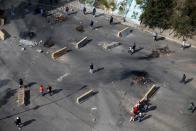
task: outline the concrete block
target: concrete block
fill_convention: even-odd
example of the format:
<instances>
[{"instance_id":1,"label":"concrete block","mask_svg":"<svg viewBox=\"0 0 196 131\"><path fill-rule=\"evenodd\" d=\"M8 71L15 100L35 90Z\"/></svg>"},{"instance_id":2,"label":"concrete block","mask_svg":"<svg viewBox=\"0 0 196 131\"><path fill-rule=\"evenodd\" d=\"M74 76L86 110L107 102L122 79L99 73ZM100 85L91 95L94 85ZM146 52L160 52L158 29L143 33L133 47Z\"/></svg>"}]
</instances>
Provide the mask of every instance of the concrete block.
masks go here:
<instances>
[{"instance_id":1,"label":"concrete block","mask_svg":"<svg viewBox=\"0 0 196 131\"><path fill-rule=\"evenodd\" d=\"M78 97L77 96L76 103L80 104L82 102L87 99L95 93L92 89L84 93Z\"/></svg>"},{"instance_id":2,"label":"concrete block","mask_svg":"<svg viewBox=\"0 0 196 131\"><path fill-rule=\"evenodd\" d=\"M125 37L131 33L132 31L133 30L128 27L124 28L123 30L119 31L117 35L119 36L117 37Z\"/></svg>"},{"instance_id":3,"label":"concrete block","mask_svg":"<svg viewBox=\"0 0 196 131\"><path fill-rule=\"evenodd\" d=\"M152 85L152 86L143 97L141 100L141 101L145 100L149 100L155 93L155 92L160 88L154 85Z\"/></svg>"},{"instance_id":4,"label":"concrete block","mask_svg":"<svg viewBox=\"0 0 196 131\"><path fill-rule=\"evenodd\" d=\"M17 92L18 96L18 103L20 106L25 104L25 89L23 88L19 88Z\"/></svg>"},{"instance_id":5,"label":"concrete block","mask_svg":"<svg viewBox=\"0 0 196 131\"><path fill-rule=\"evenodd\" d=\"M89 38L85 37L83 39L76 43L76 48L78 49L84 46L88 43L88 39Z\"/></svg>"},{"instance_id":6,"label":"concrete block","mask_svg":"<svg viewBox=\"0 0 196 131\"><path fill-rule=\"evenodd\" d=\"M120 45L120 43L118 42L112 42L108 44L104 43L103 46L103 48L107 50L110 49L111 49Z\"/></svg>"},{"instance_id":7,"label":"concrete block","mask_svg":"<svg viewBox=\"0 0 196 131\"><path fill-rule=\"evenodd\" d=\"M52 59L56 60L58 58L67 53L68 51L67 47L63 47L65 48L62 48L52 53L51 58L52 56Z\"/></svg>"}]
</instances>

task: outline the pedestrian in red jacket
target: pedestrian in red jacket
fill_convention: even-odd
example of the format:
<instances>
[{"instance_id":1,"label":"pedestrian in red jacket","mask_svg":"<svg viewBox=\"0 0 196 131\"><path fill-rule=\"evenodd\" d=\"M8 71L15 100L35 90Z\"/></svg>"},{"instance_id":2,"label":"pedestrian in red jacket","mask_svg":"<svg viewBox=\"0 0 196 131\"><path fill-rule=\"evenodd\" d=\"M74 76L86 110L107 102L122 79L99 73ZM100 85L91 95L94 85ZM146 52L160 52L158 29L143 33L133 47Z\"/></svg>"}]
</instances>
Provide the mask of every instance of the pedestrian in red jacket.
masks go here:
<instances>
[{"instance_id":1,"label":"pedestrian in red jacket","mask_svg":"<svg viewBox=\"0 0 196 131\"><path fill-rule=\"evenodd\" d=\"M40 95L43 96L44 96L44 86L42 85L40 85Z\"/></svg>"}]
</instances>

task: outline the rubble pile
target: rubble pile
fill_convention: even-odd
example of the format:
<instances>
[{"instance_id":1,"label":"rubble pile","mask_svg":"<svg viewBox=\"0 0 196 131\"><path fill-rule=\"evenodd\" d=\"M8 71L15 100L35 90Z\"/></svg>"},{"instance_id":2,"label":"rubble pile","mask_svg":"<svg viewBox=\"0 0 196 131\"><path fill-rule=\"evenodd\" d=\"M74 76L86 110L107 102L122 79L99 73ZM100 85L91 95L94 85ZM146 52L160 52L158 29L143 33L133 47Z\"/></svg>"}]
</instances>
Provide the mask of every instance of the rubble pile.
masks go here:
<instances>
[{"instance_id":1,"label":"rubble pile","mask_svg":"<svg viewBox=\"0 0 196 131\"><path fill-rule=\"evenodd\" d=\"M135 76L132 80L131 84L136 85L140 85L141 86L146 85L147 86L155 84L153 83L155 82L150 79L143 76Z\"/></svg>"}]
</instances>

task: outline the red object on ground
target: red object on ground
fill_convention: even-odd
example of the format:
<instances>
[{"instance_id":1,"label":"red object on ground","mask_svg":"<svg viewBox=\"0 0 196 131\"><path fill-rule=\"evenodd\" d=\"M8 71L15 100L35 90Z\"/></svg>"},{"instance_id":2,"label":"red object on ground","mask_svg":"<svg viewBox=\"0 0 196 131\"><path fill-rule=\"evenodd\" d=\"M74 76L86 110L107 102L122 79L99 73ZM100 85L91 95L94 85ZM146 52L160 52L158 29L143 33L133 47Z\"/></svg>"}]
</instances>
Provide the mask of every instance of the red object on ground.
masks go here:
<instances>
[{"instance_id":1,"label":"red object on ground","mask_svg":"<svg viewBox=\"0 0 196 131\"><path fill-rule=\"evenodd\" d=\"M43 93L44 92L44 88L42 84L40 87L40 93Z\"/></svg>"}]
</instances>

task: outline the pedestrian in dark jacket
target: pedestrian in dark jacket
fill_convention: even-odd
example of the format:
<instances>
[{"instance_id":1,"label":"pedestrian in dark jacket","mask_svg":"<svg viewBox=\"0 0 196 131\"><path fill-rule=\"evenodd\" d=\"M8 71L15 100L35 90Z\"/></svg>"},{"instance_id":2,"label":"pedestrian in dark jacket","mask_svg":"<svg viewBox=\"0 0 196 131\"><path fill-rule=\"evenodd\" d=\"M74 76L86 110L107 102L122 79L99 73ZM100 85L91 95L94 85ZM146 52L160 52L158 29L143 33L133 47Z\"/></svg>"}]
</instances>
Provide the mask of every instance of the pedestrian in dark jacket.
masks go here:
<instances>
[{"instance_id":1,"label":"pedestrian in dark jacket","mask_svg":"<svg viewBox=\"0 0 196 131\"><path fill-rule=\"evenodd\" d=\"M65 10L68 15L69 9L69 7L67 5Z\"/></svg>"},{"instance_id":2,"label":"pedestrian in dark jacket","mask_svg":"<svg viewBox=\"0 0 196 131\"><path fill-rule=\"evenodd\" d=\"M83 14L86 15L86 7L83 7Z\"/></svg>"},{"instance_id":3,"label":"pedestrian in dark jacket","mask_svg":"<svg viewBox=\"0 0 196 131\"><path fill-rule=\"evenodd\" d=\"M113 22L113 17L111 15L110 20L110 24L114 23Z\"/></svg>"},{"instance_id":4,"label":"pedestrian in dark jacket","mask_svg":"<svg viewBox=\"0 0 196 131\"><path fill-rule=\"evenodd\" d=\"M23 85L23 81L21 77L19 80L19 87L21 88Z\"/></svg>"},{"instance_id":5,"label":"pedestrian in dark jacket","mask_svg":"<svg viewBox=\"0 0 196 131\"><path fill-rule=\"evenodd\" d=\"M94 18L96 13L96 8L94 6L93 10L92 15L93 13Z\"/></svg>"},{"instance_id":6,"label":"pedestrian in dark jacket","mask_svg":"<svg viewBox=\"0 0 196 131\"><path fill-rule=\"evenodd\" d=\"M92 20L91 20L90 25L90 26L93 30L94 21Z\"/></svg>"},{"instance_id":7,"label":"pedestrian in dark jacket","mask_svg":"<svg viewBox=\"0 0 196 131\"><path fill-rule=\"evenodd\" d=\"M51 97L52 95L52 87L49 85L47 88L47 90Z\"/></svg>"},{"instance_id":8,"label":"pedestrian in dark jacket","mask_svg":"<svg viewBox=\"0 0 196 131\"><path fill-rule=\"evenodd\" d=\"M16 117L15 123L19 130L21 130L22 126L21 118L20 117Z\"/></svg>"},{"instance_id":9,"label":"pedestrian in dark jacket","mask_svg":"<svg viewBox=\"0 0 196 131\"><path fill-rule=\"evenodd\" d=\"M179 82L184 83L186 82L186 75L184 73L181 81Z\"/></svg>"},{"instance_id":10,"label":"pedestrian in dark jacket","mask_svg":"<svg viewBox=\"0 0 196 131\"><path fill-rule=\"evenodd\" d=\"M92 63L91 63L89 68L91 69L89 71L92 75L94 67Z\"/></svg>"}]
</instances>

